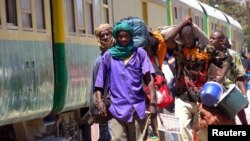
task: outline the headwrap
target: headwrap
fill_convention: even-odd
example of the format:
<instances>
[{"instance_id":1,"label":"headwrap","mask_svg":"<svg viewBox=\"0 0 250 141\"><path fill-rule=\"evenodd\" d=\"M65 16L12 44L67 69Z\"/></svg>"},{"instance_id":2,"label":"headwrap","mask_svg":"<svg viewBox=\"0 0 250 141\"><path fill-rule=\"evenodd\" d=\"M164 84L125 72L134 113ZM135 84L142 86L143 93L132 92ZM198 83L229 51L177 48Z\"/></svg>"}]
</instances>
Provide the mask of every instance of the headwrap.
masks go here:
<instances>
[{"instance_id":1,"label":"headwrap","mask_svg":"<svg viewBox=\"0 0 250 141\"><path fill-rule=\"evenodd\" d=\"M97 27L95 29L95 35L98 39L99 38L99 34L103 31L108 30L111 32L112 32L112 28L111 25L110 25L106 23L105 24L101 24Z\"/></svg>"},{"instance_id":2,"label":"headwrap","mask_svg":"<svg viewBox=\"0 0 250 141\"><path fill-rule=\"evenodd\" d=\"M126 31L130 33L132 36L134 32L133 26L132 28L128 23L124 22L118 22L114 27L112 33L113 37L117 38L117 33L120 31Z\"/></svg>"},{"instance_id":3,"label":"headwrap","mask_svg":"<svg viewBox=\"0 0 250 141\"><path fill-rule=\"evenodd\" d=\"M134 51L135 47L134 46L133 37L132 39L133 33L133 28L131 26L124 22L120 22L116 24L113 29L112 35L117 39L118 33L121 31L125 31L130 33L131 37L131 39L129 43L126 47L121 46L118 42L114 45L114 47L109 49L110 53L111 53L112 57L123 60L130 56Z\"/></svg>"},{"instance_id":4,"label":"headwrap","mask_svg":"<svg viewBox=\"0 0 250 141\"><path fill-rule=\"evenodd\" d=\"M99 40L100 46L100 50L103 51L105 50L106 52L106 49L111 48L114 44L116 42L114 38L112 36L111 39L107 42L106 42Z\"/></svg>"},{"instance_id":5,"label":"headwrap","mask_svg":"<svg viewBox=\"0 0 250 141\"><path fill-rule=\"evenodd\" d=\"M104 51L108 48L112 47L114 45L115 41L115 40L112 36L111 39L109 41L105 42L100 40L99 35L101 32L107 30L111 32L112 34L112 29L111 25L107 24L106 22L105 24L101 24L97 27L95 29L95 36L97 37L98 41L100 44L100 50L103 51Z\"/></svg>"}]
</instances>

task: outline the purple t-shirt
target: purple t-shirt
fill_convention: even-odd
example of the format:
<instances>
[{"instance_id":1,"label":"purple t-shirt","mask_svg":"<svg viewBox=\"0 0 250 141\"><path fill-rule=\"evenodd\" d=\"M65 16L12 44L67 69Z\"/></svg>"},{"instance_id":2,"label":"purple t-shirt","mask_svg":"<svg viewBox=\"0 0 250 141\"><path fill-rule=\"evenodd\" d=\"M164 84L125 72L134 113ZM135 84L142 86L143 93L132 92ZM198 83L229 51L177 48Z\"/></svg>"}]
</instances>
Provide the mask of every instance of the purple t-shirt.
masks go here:
<instances>
[{"instance_id":1,"label":"purple t-shirt","mask_svg":"<svg viewBox=\"0 0 250 141\"><path fill-rule=\"evenodd\" d=\"M132 122L134 111L139 115L140 119L144 119L145 117L146 106L145 101L145 96L142 91L143 87L142 86L142 81L143 75L149 72L154 73L154 69L147 55L146 51L142 48L138 48L137 50L130 60L125 64L123 60L120 60L112 58L110 52L108 51L102 56L102 60L99 67L99 70L95 84L95 87L103 88L105 81L104 81L106 73L110 73L109 78L111 98L111 105L109 109L113 116L126 122ZM110 66L109 71L108 69L108 65Z\"/></svg>"}]
</instances>

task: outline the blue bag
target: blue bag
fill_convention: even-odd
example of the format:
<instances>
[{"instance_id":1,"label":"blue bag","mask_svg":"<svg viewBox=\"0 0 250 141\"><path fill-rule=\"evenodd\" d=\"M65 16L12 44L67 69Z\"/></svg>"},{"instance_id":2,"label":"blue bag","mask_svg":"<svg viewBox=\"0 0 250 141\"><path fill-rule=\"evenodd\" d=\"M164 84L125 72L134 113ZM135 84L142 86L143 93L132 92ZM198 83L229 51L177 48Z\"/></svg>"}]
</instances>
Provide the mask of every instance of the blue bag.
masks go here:
<instances>
[{"instance_id":1,"label":"blue bag","mask_svg":"<svg viewBox=\"0 0 250 141\"><path fill-rule=\"evenodd\" d=\"M129 17L121 19L120 22L126 22L131 26L134 28L133 40L134 42L135 47L145 47L147 45L148 41L148 31L146 23L141 19L137 17L133 17L129 16Z\"/></svg>"}]
</instances>

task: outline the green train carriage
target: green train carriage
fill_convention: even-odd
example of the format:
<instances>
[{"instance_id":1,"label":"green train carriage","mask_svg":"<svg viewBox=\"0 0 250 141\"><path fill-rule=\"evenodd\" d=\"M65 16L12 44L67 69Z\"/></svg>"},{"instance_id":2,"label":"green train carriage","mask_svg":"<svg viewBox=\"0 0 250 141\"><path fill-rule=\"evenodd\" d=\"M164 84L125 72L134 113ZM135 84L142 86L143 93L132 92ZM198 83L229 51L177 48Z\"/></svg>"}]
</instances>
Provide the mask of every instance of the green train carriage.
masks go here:
<instances>
[{"instance_id":1,"label":"green train carriage","mask_svg":"<svg viewBox=\"0 0 250 141\"><path fill-rule=\"evenodd\" d=\"M0 6L1 4L0 14L1 18L0 27L0 82L1 93L0 100L1 105L0 112L0 126L21 121L47 116L51 111L53 103L54 79L54 69L53 65L52 40L50 14L50 9L46 8L44 13L40 13L41 7L49 7L50 4L48 0L43 1L37 1L37 3L33 3L33 1L27 5L24 1L2 0ZM32 9L28 7L34 7L37 9ZM32 12L36 12L37 14L32 14ZM49 17L45 19L42 17Z\"/></svg>"},{"instance_id":2,"label":"green train carriage","mask_svg":"<svg viewBox=\"0 0 250 141\"><path fill-rule=\"evenodd\" d=\"M0 114L0 140L9 140L11 135L3 135L12 131L16 139L21 140L36 140L50 136L55 132L47 129L51 124L53 129L60 120L59 126L64 125L69 126L61 131L58 126L55 136L62 136L66 134L66 128L76 124L81 117L79 115L80 108L88 108L90 81L92 70L92 65L95 59L100 53L97 41L94 35L94 27L103 22L110 22L111 10L107 2L95 3L90 0L83 1L79 0L52 0L39 0L35 1L25 0L1 0L0 3L0 55L1 59L0 64L0 84L1 92L0 101L1 105ZM99 12L108 14L107 16L95 11L99 8ZM78 133L73 139L80 138ZM46 123L54 117L51 123ZM103 20L99 19L103 16ZM80 130L76 126L76 130Z\"/></svg>"},{"instance_id":3,"label":"green train carriage","mask_svg":"<svg viewBox=\"0 0 250 141\"><path fill-rule=\"evenodd\" d=\"M192 18L194 23L198 25L207 35L209 37L212 32L216 30L220 30L220 31L224 32L224 34L228 36L232 44L232 49L239 51L241 50L242 44L242 39L243 33L241 25L234 19L230 16L221 11L218 10L206 4L200 2L196 0L166 0L167 7L168 7L167 11L168 11L167 17L168 25L172 25L176 24L182 20L186 15L190 15Z\"/></svg>"}]
</instances>

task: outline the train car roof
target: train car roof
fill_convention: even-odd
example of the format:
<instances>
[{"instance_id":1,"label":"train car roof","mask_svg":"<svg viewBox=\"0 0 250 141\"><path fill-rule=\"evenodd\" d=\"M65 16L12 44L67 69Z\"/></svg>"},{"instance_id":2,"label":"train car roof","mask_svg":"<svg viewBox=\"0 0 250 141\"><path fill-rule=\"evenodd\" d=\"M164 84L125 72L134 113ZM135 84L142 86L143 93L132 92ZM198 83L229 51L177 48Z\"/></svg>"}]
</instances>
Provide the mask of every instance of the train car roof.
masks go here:
<instances>
[{"instance_id":1,"label":"train car roof","mask_svg":"<svg viewBox=\"0 0 250 141\"><path fill-rule=\"evenodd\" d=\"M239 22L235 20L230 16L226 14L224 14L228 19L231 25L232 25L242 30L242 27Z\"/></svg>"},{"instance_id":2,"label":"train car roof","mask_svg":"<svg viewBox=\"0 0 250 141\"><path fill-rule=\"evenodd\" d=\"M202 8L198 2L197 0L180 0L181 2L186 4L187 5L196 9L197 10L201 11L203 14L204 12Z\"/></svg>"},{"instance_id":3,"label":"train car roof","mask_svg":"<svg viewBox=\"0 0 250 141\"><path fill-rule=\"evenodd\" d=\"M227 22L227 20L224 15L221 11L210 6L206 4L199 2L203 7L208 15L209 16L210 16L217 19L222 20L225 22Z\"/></svg>"}]
</instances>

